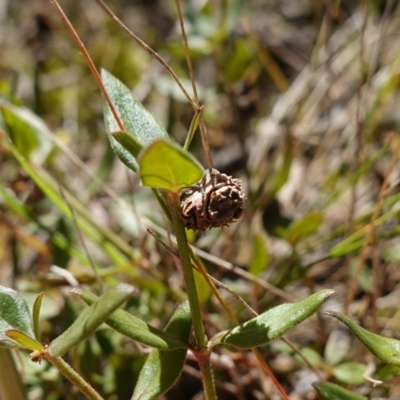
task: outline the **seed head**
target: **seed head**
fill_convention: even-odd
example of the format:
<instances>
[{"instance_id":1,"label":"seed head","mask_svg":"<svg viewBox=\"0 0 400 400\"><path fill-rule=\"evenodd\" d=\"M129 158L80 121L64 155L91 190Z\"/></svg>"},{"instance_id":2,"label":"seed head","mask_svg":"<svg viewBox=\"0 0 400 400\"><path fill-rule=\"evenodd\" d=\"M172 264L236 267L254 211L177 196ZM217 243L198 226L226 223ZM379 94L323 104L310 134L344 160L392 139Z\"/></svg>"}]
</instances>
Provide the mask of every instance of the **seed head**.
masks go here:
<instances>
[{"instance_id":1,"label":"seed head","mask_svg":"<svg viewBox=\"0 0 400 400\"><path fill-rule=\"evenodd\" d=\"M243 203L244 205L245 195L241 185L241 181L225 174L221 173L215 169L207 169L204 174L201 180L192 186L182 189L180 196L181 204L181 210L180 215L185 224L186 228L204 231L209 228L226 226L240 218L244 210Z\"/></svg>"}]
</instances>

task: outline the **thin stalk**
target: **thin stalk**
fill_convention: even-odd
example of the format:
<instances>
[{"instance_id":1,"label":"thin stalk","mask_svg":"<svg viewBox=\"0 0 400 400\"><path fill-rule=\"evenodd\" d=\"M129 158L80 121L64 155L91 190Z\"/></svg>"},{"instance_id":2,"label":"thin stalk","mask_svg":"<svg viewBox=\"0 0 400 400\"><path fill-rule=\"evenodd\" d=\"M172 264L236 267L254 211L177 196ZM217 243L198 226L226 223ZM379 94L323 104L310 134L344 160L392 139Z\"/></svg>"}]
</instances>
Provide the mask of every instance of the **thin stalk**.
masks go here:
<instances>
[{"instance_id":1,"label":"thin stalk","mask_svg":"<svg viewBox=\"0 0 400 400\"><path fill-rule=\"evenodd\" d=\"M207 339L206 339L201 315L200 306L197 293L190 255L190 249L187 240L186 234L183 223L180 218L179 213L180 202L178 193L173 193L169 192L167 195L171 211L172 219L176 236L179 253L186 285L187 293L192 315L193 322L193 326L197 342L197 348L200 349L207 345Z\"/></svg>"},{"instance_id":2,"label":"thin stalk","mask_svg":"<svg viewBox=\"0 0 400 400\"><path fill-rule=\"evenodd\" d=\"M189 47L186 33L183 19L183 15L181 7L180 0L175 0L176 10L177 8L178 17L183 43L185 49L186 59L193 91L194 99L197 109L200 109L200 105L199 100L194 73L193 66L191 60ZM201 139L207 163L208 168L213 168L212 158L211 160L210 150L207 133L207 129L203 119L200 119L200 127Z\"/></svg>"},{"instance_id":3,"label":"thin stalk","mask_svg":"<svg viewBox=\"0 0 400 400\"><path fill-rule=\"evenodd\" d=\"M107 103L121 131L125 131L125 128L110 98L104 86L100 76L89 54L86 49L84 44L81 40L70 22L59 4L56 0L50 0L63 20L66 26L76 43L83 55L95 79L97 84L101 91L103 96Z\"/></svg>"},{"instance_id":4,"label":"thin stalk","mask_svg":"<svg viewBox=\"0 0 400 400\"><path fill-rule=\"evenodd\" d=\"M209 348L203 348L197 355L198 360L200 369L202 376L203 385L207 400L217 399L215 388L214 376L213 375L211 363L210 361L211 351Z\"/></svg>"},{"instance_id":5,"label":"thin stalk","mask_svg":"<svg viewBox=\"0 0 400 400\"><path fill-rule=\"evenodd\" d=\"M22 381L21 377L21 373L17 369L13 358L10 349L0 348L0 369L2 372L2 376L0 380L0 399L27 400L26 390Z\"/></svg>"},{"instance_id":6,"label":"thin stalk","mask_svg":"<svg viewBox=\"0 0 400 400\"><path fill-rule=\"evenodd\" d=\"M197 355L202 373L202 378L205 395L207 400L213 400L217 398L213 379L207 338L205 334L201 313L199 300L192 267L191 254L184 226L179 214L180 210L179 194L169 192L167 195L172 217L182 268L186 286L187 294L192 316L193 327L197 343Z\"/></svg>"},{"instance_id":7,"label":"thin stalk","mask_svg":"<svg viewBox=\"0 0 400 400\"><path fill-rule=\"evenodd\" d=\"M146 51L154 57L167 71L178 85L184 95L188 100L191 104L195 111L197 112L198 106L188 93L173 70L162 58L159 54L150 47L126 26L111 10L102 0L96 0L97 4L106 12L109 17L131 37Z\"/></svg>"},{"instance_id":8,"label":"thin stalk","mask_svg":"<svg viewBox=\"0 0 400 400\"><path fill-rule=\"evenodd\" d=\"M255 355L263 369L267 374L273 382L275 386L284 400L289 400L289 398L282 386L280 384L270 368L269 367L263 358L258 349L253 348L252 351L254 355Z\"/></svg>"},{"instance_id":9,"label":"thin stalk","mask_svg":"<svg viewBox=\"0 0 400 400\"><path fill-rule=\"evenodd\" d=\"M67 379L85 395L87 399L94 400L104 400L91 385L87 382L67 363L60 357L52 357L47 353L43 356L60 371Z\"/></svg>"},{"instance_id":10,"label":"thin stalk","mask_svg":"<svg viewBox=\"0 0 400 400\"><path fill-rule=\"evenodd\" d=\"M398 141L392 157L392 159L384 178L378 197L374 211L369 224L365 227L366 233L364 241L353 278L350 282L348 289L346 302L347 310L354 299L358 285L359 279L367 254L368 247L374 242L375 236L376 223L382 207L382 204L386 195L390 177L398 161L400 150L400 141Z\"/></svg>"},{"instance_id":11,"label":"thin stalk","mask_svg":"<svg viewBox=\"0 0 400 400\"><path fill-rule=\"evenodd\" d=\"M197 258L193 252L192 255L193 260L196 265L198 271L204 278L225 311L233 323L237 326L240 324L239 321L224 301L220 295L211 278L207 273L203 267L201 263L196 260ZM275 376L272 371L268 366L257 349L253 347L252 351L258 359L260 364L264 371L270 378L273 382L276 388L281 395L284 400L289 400L288 396L283 388ZM253 311L255 315L259 315ZM201 364L199 361L200 366L201 368Z\"/></svg>"}]
</instances>

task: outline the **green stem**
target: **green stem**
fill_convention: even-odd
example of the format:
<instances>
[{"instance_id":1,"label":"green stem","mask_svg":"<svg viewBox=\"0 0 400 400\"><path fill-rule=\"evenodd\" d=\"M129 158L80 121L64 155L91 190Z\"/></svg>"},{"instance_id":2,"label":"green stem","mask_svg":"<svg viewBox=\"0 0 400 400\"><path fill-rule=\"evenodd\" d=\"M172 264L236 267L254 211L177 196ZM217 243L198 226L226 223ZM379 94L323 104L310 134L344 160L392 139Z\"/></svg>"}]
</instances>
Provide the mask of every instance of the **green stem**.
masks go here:
<instances>
[{"instance_id":1,"label":"green stem","mask_svg":"<svg viewBox=\"0 0 400 400\"><path fill-rule=\"evenodd\" d=\"M204 348L197 354L197 358L199 363L203 384L205 394L207 400L212 400L217 399L215 388L215 384L214 379L212 368L210 361L211 352L208 348Z\"/></svg>"},{"instance_id":2,"label":"green stem","mask_svg":"<svg viewBox=\"0 0 400 400\"><path fill-rule=\"evenodd\" d=\"M62 374L90 400L103 400L103 399L90 384L85 381L73 368L60 357L52 357L47 353L44 357L59 370Z\"/></svg>"},{"instance_id":3,"label":"green stem","mask_svg":"<svg viewBox=\"0 0 400 400\"><path fill-rule=\"evenodd\" d=\"M180 218L180 207L179 194L168 192L168 199L171 210L172 217L181 263L186 285L187 294L190 306L192 317L194 331L197 343L197 354L200 367L202 374L203 385L205 394L207 400L213 400L217 399L210 360L210 353L208 347L208 341L204 331L203 321L202 321L199 301L192 266L190 254L190 250L186 235L185 229L182 221Z\"/></svg>"}]
</instances>

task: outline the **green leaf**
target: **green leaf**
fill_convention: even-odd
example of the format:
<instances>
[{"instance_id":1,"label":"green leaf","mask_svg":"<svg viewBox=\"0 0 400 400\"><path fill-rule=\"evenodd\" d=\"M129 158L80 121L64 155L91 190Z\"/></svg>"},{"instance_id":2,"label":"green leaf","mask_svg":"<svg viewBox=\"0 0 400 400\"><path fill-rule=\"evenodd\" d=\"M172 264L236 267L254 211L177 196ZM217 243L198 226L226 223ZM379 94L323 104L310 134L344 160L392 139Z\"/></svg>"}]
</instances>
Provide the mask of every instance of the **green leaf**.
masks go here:
<instances>
[{"instance_id":1,"label":"green leaf","mask_svg":"<svg viewBox=\"0 0 400 400\"><path fill-rule=\"evenodd\" d=\"M279 152L279 155L273 164L273 168L265 178L262 187L260 187L261 194L257 199L257 203L260 208L263 208L270 203L281 188L286 182L289 176L293 159L293 149L292 136L288 133L282 138L282 147ZM250 167L251 171L259 167L253 160Z\"/></svg>"},{"instance_id":2,"label":"green leaf","mask_svg":"<svg viewBox=\"0 0 400 400\"><path fill-rule=\"evenodd\" d=\"M284 304L277 306L258 316L236 327L229 331L221 332L214 341L213 345L220 344L226 344L245 349L256 347L262 345L278 338L313 314L325 301L336 293L334 290L326 289L312 295L303 300L296 303Z\"/></svg>"},{"instance_id":3,"label":"green leaf","mask_svg":"<svg viewBox=\"0 0 400 400\"><path fill-rule=\"evenodd\" d=\"M15 329L11 329L6 331L5 330L6 337L7 336L16 342L22 347L32 350L37 350L41 352L43 351L43 346L37 341L31 337L20 331Z\"/></svg>"},{"instance_id":4,"label":"green leaf","mask_svg":"<svg viewBox=\"0 0 400 400\"><path fill-rule=\"evenodd\" d=\"M365 241L364 239L352 243L348 243L344 241L333 247L329 252L329 256L333 258L343 257L343 256L354 252L358 250L364 245Z\"/></svg>"},{"instance_id":5,"label":"green leaf","mask_svg":"<svg viewBox=\"0 0 400 400\"><path fill-rule=\"evenodd\" d=\"M302 218L294 221L289 225L286 231L286 238L291 244L295 244L301 239L309 236L316 232L322 223L324 218L323 214L317 213L310 213Z\"/></svg>"},{"instance_id":6,"label":"green leaf","mask_svg":"<svg viewBox=\"0 0 400 400\"><path fill-rule=\"evenodd\" d=\"M400 366L400 341L393 339L384 337L370 332L360 326L346 316L337 312L329 311L324 314L335 317L348 326L348 327L353 333L376 357L382 361L396 366Z\"/></svg>"},{"instance_id":7,"label":"green leaf","mask_svg":"<svg viewBox=\"0 0 400 400\"><path fill-rule=\"evenodd\" d=\"M205 304L210 298L211 294L211 289L210 287L204 278L202 274L195 269L193 269L193 272L196 286L198 294L199 301L201 305Z\"/></svg>"},{"instance_id":8,"label":"green leaf","mask_svg":"<svg viewBox=\"0 0 400 400\"><path fill-rule=\"evenodd\" d=\"M136 159L143 148L143 145L138 142L135 138L127 133L122 131L117 131L119 132L114 132L111 134L113 138L119 142L124 148L126 150Z\"/></svg>"},{"instance_id":9,"label":"green leaf","mask_svg":"<svg viewBox=\"0 0 400 400\"><path fill-rule=\"evenodd\" d=\"M197 110L189 128L189 130L183 147L185 150L189 150L188 149L196 131L198 126L201 119L202 113L204 106L203 106L198 110Z\"/></svg>"},{"instance_id":10,"label":"green leaf","mask_svg":"<svg viewBox=\"0 0 400 400\"><path fill-rule=\"evenodd\" d=\"M142 105L132 94L130 90L121 82L106 70L102 70L101 75L104 86L124 126L125 131L132 136L135 141L145 147L152 142L157 139L163 138L167 139L168 135L165 130ZM112 134L121 130L111 111L107 102L105 100L104 105L104 116L106 129L110 142L112 148L115 153L126 166L137 173L138 165L136 159Z\"/></svg>"},{"instance_id":11,"label":"green leaf","mask_svg":"<svg viewBox=\"0 0 400 400\"><path fill-rule=\"evenodd\" d=\"M33 326L36 340L40 341L40 340L39 319L41 306L44 293L42 291L36 298L34 302L32 313Z\"/></svg>"},{"instance_id":12,"label":"green leaf","mask_svg":"<svg viewBox=\"0 0 400 400\"><path fill-rule=\"evenodd\" d=\"M269 259L269 254L263 236L259 234L255 234L253 241L253 249L249 268L249 272L254 275L258 275L264 271L268 267Z\"/></svg>"},{"instance_id":13,"label":"green leaf","mask_svg":"<svg viewBox=\"0 0 400 400\"><path fill-rule=\"evenodd\" d=\"M186 357L186 349L167 351L153 349L146 361L142 369L131 400L143 400L156 399L172 387L180 375L184 365ZM175 336L178 336L181 340L188 341L191 331L192 323L189 305L187 301L177 309L166 328L165 331Z\"/></svg>"},{"instance_id":14,"label":"green leaf","mask_svg":"<svg viewBox=\"0 0 400 400\"><path fill-rule=\"evenodd\" d=\"M51 343L48 349L49 354L54 357L60 356L89 336L123 303L134 293L135 289L134 287L126 284L119 284L100 297L98 301L88 308L84 310L68 329Z\"/></svg>"},{"instance_id":15,"label":"green leaf","mask_svg":"<svg viewBox=\"0 0 400 400\"><path fill-rule=\"evenodd\" d=\"M363 364L354 362L348 362L339 365L333 369L333 375L340 381L347 384L354 385L361 385L364 381L364 375L367 369L367 366Z\"/></svg>"},{"instance_id":16,"label":"green leaf","mask_svg":"<svg viewBox=\"0 0 400 400\"><path fill-rule=\"evenodd\" d=\"M46 161L54 150L54 146L50 138L52 134L42 119L32 111L27 108L20 106L16 106L8 102L3 97L0 103L0 107L8 132L13 143L24 156L32 162L36 164L41 164Z\"/></svg>"},{"instance_id":17,"label":"green leaf","mask_svg":"<svg viewBox=\"0 0 400 400\"><path fill-rule=\"evenodd\" d=\"M319 382L312 384L317 391L322 400L368 400L367 397L362 396L349 391L335 384L327 382Z\"/></svg>"},{"instance_id":18,"label":"green leaf","mask_svg":"<svg viewBox=\"0 0 400 400\"><path fill-rule=\"evenodd\" d=\"M0 342L2 347L18 347L17 345L9 341L9 337L6 335L6 331L13 329L23 332L30 337L34 337L34 336L30 312L27 303L19 293L13 289L0 286Z\"/></svg>"},{"instance_id":19,"label":"green leaf","mask_svg":"<svg viewBox=\"0 0 400 400\"><path fill-rule=\"evenodd\" d=\"M140 171L139 172L143 184L150 187L164 189L173 192L177 192L181 189L189 186L200 180L203 174L203 168L192 155L179 146L170 142L163 140L157 140L144 149L139 158Z\"/></svg>"},{"instance_id":20,"label":"green leaf","mask_svg":"<svg viewBox=\"0 0 400 400\"><path fill-rule=\"evenodd\" d=\"M2 109L3 118L8 130L11 139L14 144L24 156L29 159L31 154L37 147L39 143L38 141L37 134L33 128L28 124L15 116L10 110L6 109Z\"/></svg>"},{"instance_id":21,"label":"green leaf","mask_svg":"<svg viewBox=\"0 0 400 400\"><path fill-rule=\"evenodd\" d=\"M134 340L146 345L156 348L166 350L180 349L189 347L187 341L182 341L180 338L152 327L136 317L123 310L117 310L104 322L108 325L120 333ZM98 298L97 296L91 293L84 291L78 287L70 292L75 293L81 297L86 303L90 305L96 302Z\"/></svg>"}]
</instances>

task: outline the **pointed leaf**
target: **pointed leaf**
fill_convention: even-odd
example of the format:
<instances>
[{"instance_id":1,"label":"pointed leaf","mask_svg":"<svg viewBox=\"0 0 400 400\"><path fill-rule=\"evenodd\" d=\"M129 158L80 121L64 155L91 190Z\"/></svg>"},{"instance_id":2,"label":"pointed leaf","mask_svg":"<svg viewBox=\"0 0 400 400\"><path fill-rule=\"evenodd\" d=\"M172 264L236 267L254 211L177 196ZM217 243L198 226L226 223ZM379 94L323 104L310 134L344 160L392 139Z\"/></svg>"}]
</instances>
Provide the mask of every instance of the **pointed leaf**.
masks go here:
<instances>
[{"instance_id":1,"label":"pointed leaf","mask_svg":"<svg viewBox=\"0 0 400 400\"><path fill-rule=\"evenodd\" d=\"M348 326L348 327L353 333L377 358L386 363L389 363L396 366L400 366L400 341L393 339L384 337L370 332L360 326L346 316L337 312L329 311L324 314L335 317Z\"/></svg>"},{"instance_id":2,"label":"pointed leaf","mask_svg":"<svg viewBox=\"0 0 400 400\"><path fill-rule=\"evenodd\" d=\"M71 348L86 338L91 334L123 303L133 294L136 289L132 286L125 284L120 284L103 295L91 306L83 311L70 327L50 344L48 351L51 356L56 357L61 356Z\"/></svg>"},{"instance_id":3,"label":"pointed leaf","mask_svg":"<svg viewBox=\"0 0 400 400\"><path fill-rule=\"evenodd\" d=\"M156 399L172 387L180 375L184 365L186 357L186 349L169 351L165 351L153 349L146 361L142 369L131 400L143 400ZM183 341L188 341L190 335L192 323L189 305L187 301L177 309L166 328L165 331L173 335L180 337Z\"/></svg>"},{"instance_id":4,"label":"pointed leaf","mask_svg":"<svg viewBox=\"0 0 400 400\"><path fill-rule=\"evenodd\" d=\"M143 148L143 145L138 142L135 138L127 133L122 131L120 131L112 133L112 137L116 139L124 148L126 150L136 159Z\"/></svg>"},{"instance_id":5,"label":"pointed leaf","mask_svg":"<svg viewBox=\"0 0 400 400\"><path fill-rule=\"evenodd\" d=\"M30 312L27 303L19 293L13 289L0 286L0 342L3 347L16 347L16 345L9 341L9 339L5 332L10 329L16 329L26 334L27 336L34 337L34 336Z\"/></svg>"},{"instance_id":6,"label":"pointed leaf","mask_svg":"<svg viewBox=\"0 0 400 400\"><path fill-rule=\"evenodd\" d=\"M189 347L188 342L180 339L179 334L177 337L169 333L161 331L147 324L143 321L123 310L116 310L105 322L111 327L120 333L141 343L158 349L169 350L185 348ZM84 291L79 288L77 288L70 291L80 296L87 304L91 305L97 301L98 297L91 293Z\"/></svg>"},{"instance_id":7,"label":"pointed leaf","mask_svg":"<svg viewBox=\"0 0 400 400\"><path fill-rule=\"evenodd\" d=\"M193 269L193 272L196 286L198 294L200 304L202 305L206 303L210 298L212 292L210 287L206 281L201 273L200 273L195 269Z\"/></svg>"},{"instance_id":8,"label":"pointed leaf","mask_svg":"<svg viewBox=\"0 0 400 400\"><path fill-rule=\"evenodd\" d=\"M33 128L28 124L17 117L9 110L5 108L2 111L4 121L8 129L10 137L14 144L26 158L30 158L31 153L33 153L39 144L37 134Z\"/></svg>"},{"instance_id":9,"label":"pointed leaf","mask_svg":"<svg viewBox=\"0 0 400 400\"><path fill-rule=\"evenodd\" d=\"M1 112L4 118L4 122L7 126L8 132L13 143L24 156L32 162L36 164L41 164L47 160L54 148L54 144L50 139L51 133L42 119L36 114L28 108L21 106L17 106L8 102L2 96L0 107Z\"/></svg>"},{"instance_id":10,"label":"pointed leaf","mask_svg":"<svg viewBox=\"0 0 400 400\"><path fill-rule=\"evenodd\" d=\"M294 244L301 239L309 236L316 232L322 223L324 218L322 214L318 213L310 213L302 218L294 221L289 225L287 229L285 234L286 238L290 243Z\"/></svg>"},{"instance_id":11,"label":"pointed leaf","mask_svg":"<svg viewBox=\"0 0 400 400\"><path fill-rule=\"evenodd\" d=\"M259 346L269 342L278 338L313 314L325 301L337 292L327 289L314 294L299 302L279 305L231 330L219 333L214 341L213 345L220 344L226 344L245 349Z\"/></svg>"},{"instance_id":12,"label":"pointed leaf","mask_svg":"<svg viewBox=\"0 0 400 400\"><path fill-rule=\"evenodd\" d=\"M253 241L253 249L250 263L249 272L254 275L258 275L262 272L268 267L269 259L269 254L263 236L259 234L255 234Z\"/></svg>"},{"instance_id":13,"label":"pointed leaf","mask_svg":"<svg viewBox=\"0 0 400 400\"><path fill-rule=\"evenodd\" d=\"M165 130L142 105L132 94L130 90L121 82L106 70L102 70L101 73L102 80L108 94L124 126L125 131L144 147L156 139L163 138L167 139L168 135ZM106 101L104 107L104 116L106 129L112 149L124 164L134 171L137 171L138 167L135 157L120 144L112 135L114 132L121 131L121 129L114 117Z\"/></svg>"},{"instance_id":14,"label":"pointed leaf","mask_svg":"<svg viewBox=\"0 0 400 400\"><path fill-rule=\"evenodd\" d=\"M39 342L20 331L15 329L10 329L5 332L6 335L10 338L16 342L22 347L32 350L37 350L41 352L43 351L43 347Z\"/></svg>"},{"instance_id":15,"label":"pointed leaf","mask_svg":"<svg viewBox=\"0 0 400 400\"><path fill-rule=\"evenodd\" d=\"M317 391L322 400L368 400L367 397L362 396L354 393L343 388L335 384L327 382L318 382L313 384L314 387Z\"/></svg>"},{"instance_id":16,"label":"pointed leaf","mask_svg":"<svg viewBox=\"0 0 400 400\"><path fill-rule=\"evenodd\" d=\"M44 293L42 291L36 298L33 306L32 315L33 324L34 332L36 340L40 341L40 340L39 319L41 306Z\"/></svg>"},{"instance_id":17,"label":"pointed leaf","mask_svg":"<svg viewBox=\"0 0 400 400\"><path fill-rule=\"evenodd\" d=\"M191 185L200 180L203 174L203 168L192 155L179 146L170 142L163 140L157 140L143 150L139 157L140 175L143 185L155 188L165 189L172 192L177 192L183 188Z\"/></svg>"},{"instance_id":18,"label":"pointed leaf","mask_svg":"<svg viewBox=\"0 0 400 400\"><path fill-rule=\"evenodd\" d=\"M333 370L333 375L340 381L347 384L354 385L361 385L364 381L364 375L367 369L367 366L363 364L354 362L347 362L336 366Z\"/></svg>"}]
</instances>

